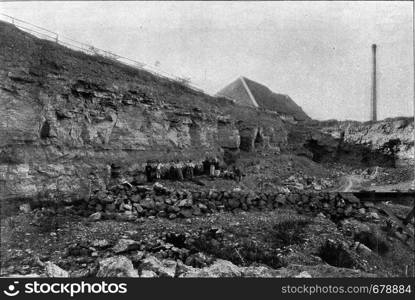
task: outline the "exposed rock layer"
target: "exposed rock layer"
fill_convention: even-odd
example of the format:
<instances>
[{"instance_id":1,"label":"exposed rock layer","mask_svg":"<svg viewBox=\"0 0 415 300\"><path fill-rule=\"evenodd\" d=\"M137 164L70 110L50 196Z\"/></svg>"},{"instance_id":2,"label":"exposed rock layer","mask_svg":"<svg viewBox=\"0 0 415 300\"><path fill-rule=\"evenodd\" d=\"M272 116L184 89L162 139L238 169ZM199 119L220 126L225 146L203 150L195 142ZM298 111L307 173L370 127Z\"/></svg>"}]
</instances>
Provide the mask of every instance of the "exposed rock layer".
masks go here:
<instances>
[{"instance_id":1,"label":"exposed rock layer","mask_svg":"<svg viewBox=\"0 0 415 300\"><path fill-rule=\"evenodd\" d=\"M44 40L40 40L8 24L0 22L0 29L0 162L1 198L39 197L46 199L78 199L89 197L90 185L89 173L104 174L109 164L116 163L130 169L140 168L147 159L174 160L200 159L210 155L223 155L224 151L239 151L241 138L253 144L249 139L256 139L249 133L261 131L275 147L286 143L286 131L282 121L276 116L248 108L237 107L226 99L213 98L175 82L155 76L147 72L134 69L105 58L86 55Z\"/></svg>"},{"instance_id":2,"label":"exposed rock layer","mask_svg":"<svg viewBox=\"0 0 415 300\"><path fill-rule=\"evenodd\" d=\"M393 164L414 164L414 119L409 118L401 118L387 119L373 123L369 122L365 123L347 121L343 122L333 121L321 122L322 131L333 136L340 141L343 152L347 151L357 153L356 149L360 146L361 154L358 158L368 161L372 158L367 154L377 154L379 158L383 154L391 159ZM350 146L355 145L354 149Z\"/></svg>"}]
</instances>

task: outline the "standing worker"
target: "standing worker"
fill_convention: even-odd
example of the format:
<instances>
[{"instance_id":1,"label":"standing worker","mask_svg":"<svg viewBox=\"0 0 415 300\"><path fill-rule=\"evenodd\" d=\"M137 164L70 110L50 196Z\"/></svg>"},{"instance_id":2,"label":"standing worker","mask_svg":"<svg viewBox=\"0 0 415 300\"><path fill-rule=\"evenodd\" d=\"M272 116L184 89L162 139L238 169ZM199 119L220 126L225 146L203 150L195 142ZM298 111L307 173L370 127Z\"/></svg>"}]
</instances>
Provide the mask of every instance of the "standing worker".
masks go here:
<instances>
[{"instance_id":1,"label":"standing worker","mask_svg":"<svg viewBox=\"0 0 415 300\"><path fill-rule=\"evenodd\" d=\"M242 178L242 173L239 167L234 167L234 173L237 181L240 182Z\"/></svg>"},{"instance_id":2,"label":"standing worker","mask_svg":"<svg viewBox=\"0 0 415 300\"><path fill-rule=\"evenodd\" d=\"M204 174L210 174L210 166L211 164L210 159L207 158L202 162Z\"/></svg>"},{"instance_id":3,"label":"standing worker","mask_svg":"<svg viewBox=\"0 0 415 300\"><path fill-rule=\"evenodd\" d=\"M152 168L150 164L150 161L147 161L147 163L145 167L145 173L147 178L147 182L151 182L152 180Z\"/></svg>"},{"instance_id":4,"label":"standing worker","mask_svg":"<svg viewBox=\"0 0 415 300\"><path fill-rule=\"evenodd\" d=\"M185 169L186 179L192 180L194 175L194 170L195 164L190 160L189 159L185 166Z\"/></svg>"},{"instance_id":5,"label":"standing worker","mask_svg":"<svg viewBox=\"0 0 415 300\"><path fill-rule=\"evenodd\" d=\"M179 161L177 161L176 166L177 178L179 181L183 181L184 180L183 173L183 164Z\"/></svg>"},{"instance_id":6,"label":"standing worker","mask_svg":"<svg viewBox=\"0 0 415 300\"><path fill-rule=\"evenodd\" d=\"M214 160L210 160L209 163L209 173L210 177L214 177L215 175L215 167Z\"/></svg>"},{"instance_id":7,"label":"standing worker","mask_svg":"<svg viewBox=\"0 0 415 300\"><path fill-rule=\"evenodd\" d=\"M161 179L161 163L158 161L156 165L156 179L159 180Z\"/></svg>"}]
</instances>

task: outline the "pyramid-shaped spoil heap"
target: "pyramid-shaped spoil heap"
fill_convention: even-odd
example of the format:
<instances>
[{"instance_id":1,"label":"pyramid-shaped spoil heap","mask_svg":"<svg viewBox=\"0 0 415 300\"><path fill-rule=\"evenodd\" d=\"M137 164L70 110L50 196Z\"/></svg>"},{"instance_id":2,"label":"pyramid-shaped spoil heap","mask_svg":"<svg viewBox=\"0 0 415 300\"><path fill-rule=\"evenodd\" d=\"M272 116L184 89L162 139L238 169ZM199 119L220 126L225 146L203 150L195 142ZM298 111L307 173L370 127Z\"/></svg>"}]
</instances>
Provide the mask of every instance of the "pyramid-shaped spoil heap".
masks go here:
<instances>
[{"instance_id":1,"label":"pyramid-shaped spoil heap","mask_svg":"<svg viewBox=\"0 0 415 300\"><path fill-rule=\"evenodd\" d=\"M295 120L300 121L311 119L305 113L300 106L297 105L289 96L275 93L265 86L245 77L240 77L228 85L218 92L217 96L229 98L233 100L240 105L256 107L274 111L282 115L293 117Z\"/></svg>"}]
</instances>

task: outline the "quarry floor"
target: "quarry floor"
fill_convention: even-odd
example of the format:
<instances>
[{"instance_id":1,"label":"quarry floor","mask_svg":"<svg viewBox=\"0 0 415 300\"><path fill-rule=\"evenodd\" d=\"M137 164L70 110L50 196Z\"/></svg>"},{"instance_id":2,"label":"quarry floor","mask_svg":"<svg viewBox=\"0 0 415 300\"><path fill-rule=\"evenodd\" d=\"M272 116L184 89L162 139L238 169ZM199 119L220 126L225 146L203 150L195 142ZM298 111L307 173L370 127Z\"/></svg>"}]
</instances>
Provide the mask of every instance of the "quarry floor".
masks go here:
<instances>
[{"instance_id":1,"label":"quarry floor","mask_svg":"<svg viewBox=\"0 0 415 300\"><path fill-rule=\"evenodd\" d=\"M33 211L3 218L1 222L1 276L38 276L44 272L44 261L51 261L74 276L81 273L83 277L93 276L92 270L96 269L99 260L115 255L112 248L121 238L137 241L141 248L124 253L135 263L143 256L154 255L161 258L180 259L187 262L185 258L176 256L184 250L230 261L239 266L265 265L274 269L285 267L294 267L301 271L307 271L314 277L357 277L375 276L379 277L414 276L414 246L405 243L382 229L385 221L383 216L378 220L362 223L355 220L334 223L323 215L315 216L300 215L296 211L284 209L262 212L221 213L207 216L172 220L153 218L142 219L138 222L126 222L114 220L102 220L94 222L86 217L77 215L68 207L57 212L45 209ZM369 226L375 232L379 242L387 244L388 251L378 251L374 248L369 254L354 250L353 246L355 242L350 234L350 223L354 226ZM392 207L398 215L404 215L409 211L408 207L396 205ZM105 240L108 246L103 248L91 248L96 240ZM340 247L325 249L328 240ZM208 233L219 229L221 233L219 238ZM78 249L76 253L68 253L68 249ZM180 236L187 241L180 240Z\"/></svg>"},{"instance_id":2,"label":"quarry floor","mask_svg":"<svg viewBox=\"0 0 415 300\"><path fill-rule=\"evenodd\" d=\"M404 241L392 231L387 230L388 217L384 215L364 221L355 219L333 220L323 214L309 215L288 209L276 209L271 211L243 212L234 213L226 212L185 219L178 218L173 220L155 217L141 218L137 221L105 220L92 221L87 213L83 214L73 206L64 206L56 208L40 208L1 217L1 276L41 276L45 272L44 262L50 261L74 276L91 277L95 276L99 261L117 255L112 248L123 239L135 241L140 246L121 253L131 259L135 266L139 266L144 257L155 256L161 259L179 260L186 264L198 267L209 265L213 259L223 259L242 267L262 265L278 270L284 270L281 276L292 277L295 272L306 272L313 277L415 277L414 241ZM289 179L290 185L323 179L331 182L330 191L384 190L391 191L395 189L407 190L412 187L413 175L411 168L353 168L342 165L324 165L294 156L282 156L278 162L272 157L259 157L256 161L252 159L240 159L246 173L241 182L221 179L199 178L205 189L232 189L236 187L244 189L272 189L277 185L283 185ZM184 189L198 187L196 183L187 181L183 182L166 181L162 184L170 188ZM410 207L389 203L390 209L402 219L409 213ZM355 239L359 232L370 232L364 239L365 251L360 250L355 246L363 241ZM96 241L105 241L105 247L95 247ZM314 185L304 185L305 190Z\"/></svg>"}]
</instances>

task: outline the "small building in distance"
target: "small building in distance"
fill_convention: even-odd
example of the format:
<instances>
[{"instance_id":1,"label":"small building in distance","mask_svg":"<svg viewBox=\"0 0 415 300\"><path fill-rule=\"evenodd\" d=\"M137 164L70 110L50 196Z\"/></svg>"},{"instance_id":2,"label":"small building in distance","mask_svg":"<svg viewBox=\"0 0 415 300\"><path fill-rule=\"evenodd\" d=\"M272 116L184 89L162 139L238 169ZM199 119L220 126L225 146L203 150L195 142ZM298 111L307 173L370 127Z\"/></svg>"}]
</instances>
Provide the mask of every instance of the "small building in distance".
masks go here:
<instances>
[{"instance_id":1,"label":"small building in distance","mask_svg":"<svg viewBox=\"0 0 415 300\"><path fill-rule=\"evenodd\" d=\"M232 100L239 105L249 106L278 113L280 117L287 120L300 121L310 120L310 118L288 95L278 94L273 92L266 86L244 77L240 77L215 94L219 97L224 97Z\"/></svg>"}]
</instances>

